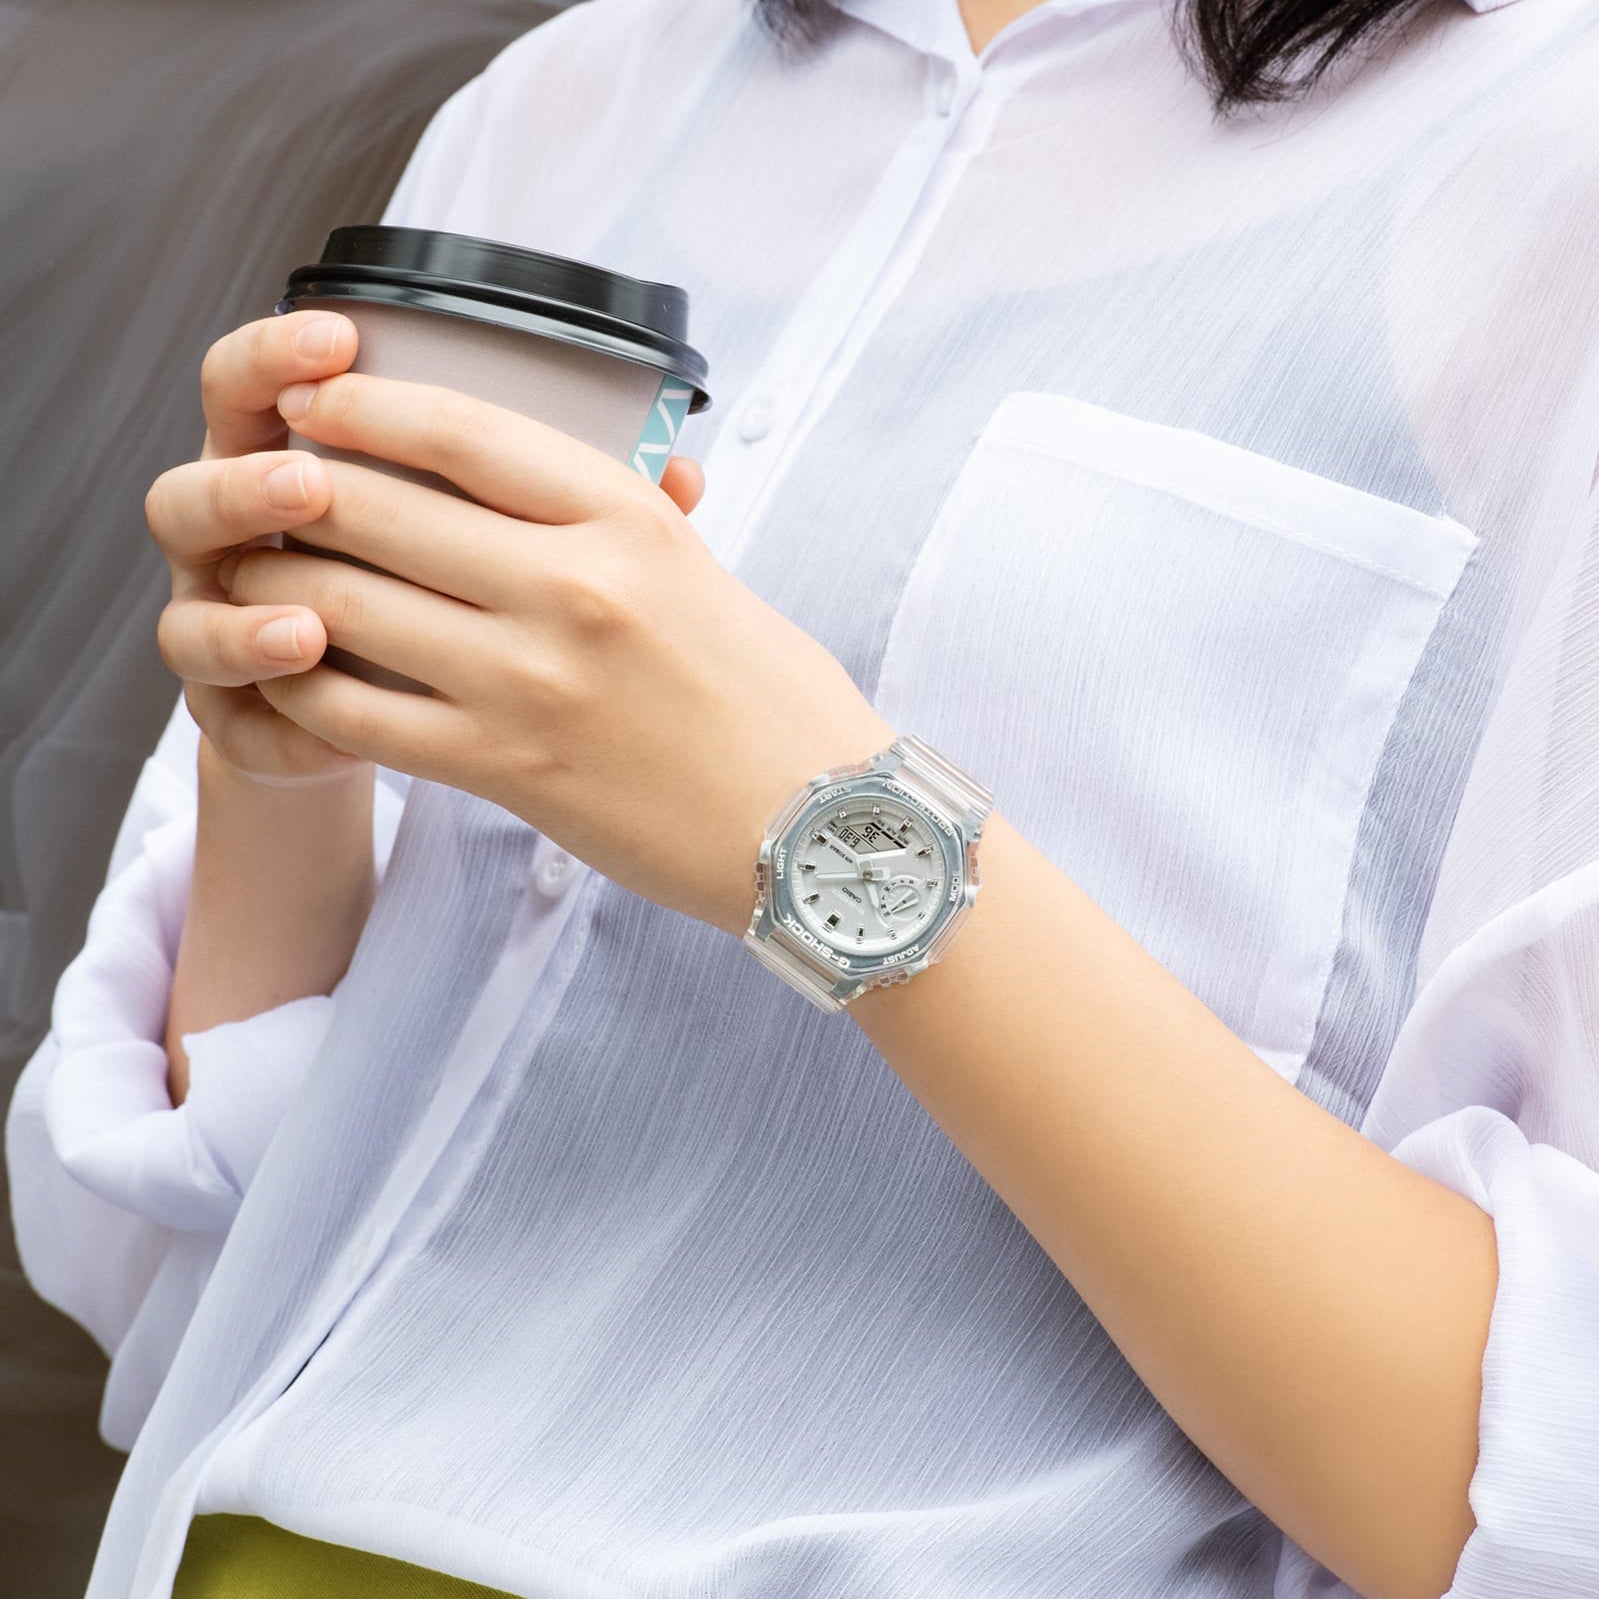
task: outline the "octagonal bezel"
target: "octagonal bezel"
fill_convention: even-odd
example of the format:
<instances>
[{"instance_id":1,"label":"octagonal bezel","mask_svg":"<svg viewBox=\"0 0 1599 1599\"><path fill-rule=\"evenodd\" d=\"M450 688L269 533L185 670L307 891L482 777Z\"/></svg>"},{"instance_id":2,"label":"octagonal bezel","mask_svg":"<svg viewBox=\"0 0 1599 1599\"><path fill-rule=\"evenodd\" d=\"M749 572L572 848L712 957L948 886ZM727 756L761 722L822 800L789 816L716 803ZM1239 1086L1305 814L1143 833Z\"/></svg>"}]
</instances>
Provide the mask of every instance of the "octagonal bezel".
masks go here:
<instances>
[{"instance_id":1,"label":"octagonal bezel","mask_svg":"<svg viewBox=\"0 0 1599 1599\"><path fill-rule=\"evenodd\" d=\"M968 899L966 848L952 820L894 777L876 775L837 782L821 789L807 801L771 849L771 915L776 924L813 952L821 945L825 965L840 974L863 978L904 966L919 966L930 954L950 920ZM905 807L923 821L940 847L947 881L936 915L928 925L904 945L883 954L858 954L843 940L826 940L803 921L794 898L794 875L788 869L796 840L802 840L825 813L880 798Z\"/></svg>"}]
</instances>

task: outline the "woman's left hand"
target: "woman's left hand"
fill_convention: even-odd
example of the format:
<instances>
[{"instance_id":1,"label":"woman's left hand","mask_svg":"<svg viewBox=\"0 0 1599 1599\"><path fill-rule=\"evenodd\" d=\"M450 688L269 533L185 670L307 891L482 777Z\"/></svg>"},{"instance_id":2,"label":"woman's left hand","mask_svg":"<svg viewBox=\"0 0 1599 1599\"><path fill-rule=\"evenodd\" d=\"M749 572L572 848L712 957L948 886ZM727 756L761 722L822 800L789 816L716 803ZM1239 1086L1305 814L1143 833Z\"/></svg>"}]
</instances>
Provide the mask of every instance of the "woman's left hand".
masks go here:
<instances>
[{"instance_id":1,"label":"woman's left hand","mask_svg":"<svg viewBox=\"0 0 1599 1599\"><path fill-rule=\"evenodd\" d=\"M434 697L375 687L327 665L258 685L283 714L336 747L394 769L470 791L505 807L605 875L652 900L741 935L755 903L753 868L763 830L779 806L820 770L865 758L889 744L896 731L878 715L834 656L722 568L685 517L699 493L698 473L679 463L666 480L683 504L613 458L559 430L449 389L347 373L283 393L279 409L304 438L443 476L477 503L357 465L305 455L307 492L321 517L295 525L297 536L370 562L394 577L308 554L257 547L230 559L219 575L236 603L304 605L322 618L330 643L432 686Z\"/></svg>"}]
</instances>

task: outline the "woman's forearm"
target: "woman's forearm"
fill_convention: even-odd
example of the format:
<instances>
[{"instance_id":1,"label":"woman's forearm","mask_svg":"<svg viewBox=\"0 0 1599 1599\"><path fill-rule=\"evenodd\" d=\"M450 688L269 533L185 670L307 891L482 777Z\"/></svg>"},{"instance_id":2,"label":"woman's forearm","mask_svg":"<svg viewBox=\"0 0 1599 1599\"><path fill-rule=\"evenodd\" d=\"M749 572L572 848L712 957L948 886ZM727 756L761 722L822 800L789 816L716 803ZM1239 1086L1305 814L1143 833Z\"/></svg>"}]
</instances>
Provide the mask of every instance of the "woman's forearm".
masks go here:
<instances>
[{"instance_id":1,"label":"woman's forearm","mask_svg":"<svg viewBox=\"0 0 1599 1599\"><path fill-rule=\"evenodd\" d=\"M1493 1220L1473 1203L1403 1165L1285 1082L996 813L983 842L984 884L967 924L944 960L906 986L871 991L850 1006L859 1026L1066 1275L1162 1405L1225 1475L1295 1541L1369 1599L1438 1599L1475 1524L1465 1494L1476 1460L1481 1365L1498 1274Z\"/></svg>"},{"instance_id":2,"label":"woman's forearm","mask_svg":"<svg viewBox=\"0 0 1599 1599\"><path fill-rule=\"evenodd\" d=\"M193 882L176 965L166 1033L171 1101L180 1105L188 1091L188 1065L182 1034L242 1019L298 998L329 993L347 968L371 908L375 890L373 854L373 767L365 765L344 776L304 788L269 786L244 776L222 761L203 737L198 760L199 806Z\"/></svg>"}]
</instances>

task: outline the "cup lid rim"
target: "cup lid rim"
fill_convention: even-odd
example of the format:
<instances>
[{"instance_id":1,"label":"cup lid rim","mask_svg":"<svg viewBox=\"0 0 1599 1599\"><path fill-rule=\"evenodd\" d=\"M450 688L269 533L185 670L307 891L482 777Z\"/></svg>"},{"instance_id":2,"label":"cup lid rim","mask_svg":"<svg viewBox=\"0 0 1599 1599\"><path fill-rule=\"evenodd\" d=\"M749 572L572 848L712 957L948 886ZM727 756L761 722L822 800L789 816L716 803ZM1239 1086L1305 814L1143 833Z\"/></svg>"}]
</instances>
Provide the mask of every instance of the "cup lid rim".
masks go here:
<instances>
[{"instance_id":1,"label":"cup lid rim","mask_svg":"<svg viewBox=\"0 0 1599 1599\"><path fill-rule=\"evenodd\" d=\"M278 310L291 310L301 297L369 300L451 313L548 336L654 366L693 385L692 412L709 407L706 358L686 342L688 295L675 285L636 278L578 260L472 236L384 224L361 224L333 230L320 260L292 269Z\"/></svg>"}]
</instances>

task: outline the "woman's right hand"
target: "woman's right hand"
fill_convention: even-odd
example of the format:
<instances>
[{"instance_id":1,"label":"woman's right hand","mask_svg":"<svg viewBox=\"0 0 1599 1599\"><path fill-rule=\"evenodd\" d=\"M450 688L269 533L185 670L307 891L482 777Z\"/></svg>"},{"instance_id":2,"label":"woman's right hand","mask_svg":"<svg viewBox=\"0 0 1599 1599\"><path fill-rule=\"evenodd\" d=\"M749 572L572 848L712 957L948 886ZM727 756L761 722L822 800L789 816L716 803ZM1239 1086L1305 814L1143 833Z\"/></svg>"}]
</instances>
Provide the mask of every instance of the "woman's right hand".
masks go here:
<instances>
[{"instance_id":1,"label":"woman's right hand","mask_svg":"<svg viewBox=\"0 0 1599 1599\"><path fill-rule=\"evenodd\" d=\"M298 727L271 707L254 686L259 680L306 671L320 660L328 641L324 624L315 612L302 606L240 606L228 600L217 570L231 553L318 519L331 502L327 474L314 454L283 449L288 432L275 403L284 386L346 372L356 356L355 323L334 313L305 311L258 320L229 333L209 349L201 370L201 392L207 432L200 458L165 471L151 486L144 504L150 532L171 566L172 598L160 617L158 640L166 665L183 680L188 708L212 747L229 767L268 785L304 786L352 774L367 765Z\"/></svg>"}]
</instances>

